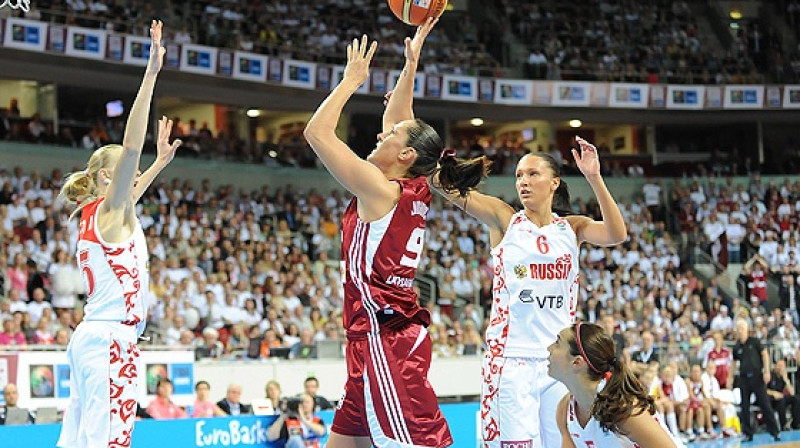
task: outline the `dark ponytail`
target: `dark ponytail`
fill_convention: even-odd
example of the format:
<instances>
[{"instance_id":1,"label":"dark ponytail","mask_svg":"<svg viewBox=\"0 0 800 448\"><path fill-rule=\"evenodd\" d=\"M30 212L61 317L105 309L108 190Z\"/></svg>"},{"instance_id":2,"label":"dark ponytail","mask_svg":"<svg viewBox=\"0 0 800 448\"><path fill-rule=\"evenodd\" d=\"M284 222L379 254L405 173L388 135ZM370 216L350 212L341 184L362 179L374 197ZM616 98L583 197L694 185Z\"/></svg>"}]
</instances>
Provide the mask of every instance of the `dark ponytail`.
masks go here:
<instances>
[{"instance_id":1,"label":"dark ponytail","mask_svg":"<svg viewBox=\"0 0 800 448\"><path fill-rule=\"evenodd\" d=\"M591 380L598 381L605 377L607 382L594 400L590 413L605 431L624 434L619 425L632 416L646 412L652 416L655 412L654 398L649 394L647 389L627 366L623 360L617 358L614 341L601 326L589 323L579 323L572 327L576 335L570 342L570 350L573 355L585 357L588 366L587 373Z\"/></svg>"},{"instance_id":2,"label":"dark ponytail","mask_svg":"<svg viewBox=\"0 0 800 448\"><path fill-rule=\"evenodd\" d=\"M421 176L431 176L439 169L439 186L447 193L457 193L463 197L471 190L475 189L488 174L490 163L485 156L469 160L457 159L446 151L440 137L432 127L420 119L415 119L414 124L408 127L408 133L407 146L413 147L417 153L417 158L408 171L408 175L413 178Z\"/></svg>"}]
</instances>

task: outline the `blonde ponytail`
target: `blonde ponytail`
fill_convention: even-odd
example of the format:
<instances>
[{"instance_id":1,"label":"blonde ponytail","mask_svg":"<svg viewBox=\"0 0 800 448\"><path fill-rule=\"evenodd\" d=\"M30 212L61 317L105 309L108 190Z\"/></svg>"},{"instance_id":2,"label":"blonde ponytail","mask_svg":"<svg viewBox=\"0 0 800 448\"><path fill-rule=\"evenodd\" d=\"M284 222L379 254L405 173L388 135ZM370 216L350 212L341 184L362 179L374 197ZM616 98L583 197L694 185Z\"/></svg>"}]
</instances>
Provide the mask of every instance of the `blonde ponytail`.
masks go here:
<instances>
[{"instance_id":1,"label":"blonde ponytail","mask_svg":"<svg viewBox=\"0 0 800 448\"><path fill-rule=\"evenodd\" d=\"M69 175L60 191L59 196L73 204L78 204L78 208L70 215L70 219L76 216L79 211L87 204L93 201L97 198L97 185L95 181L98 172L103 168L110 169L117 161L122 149L121 145L113 144L101 147L94 151L87 164L87 168L83 171L75 172Z\"/></svg>"}]
</instances>

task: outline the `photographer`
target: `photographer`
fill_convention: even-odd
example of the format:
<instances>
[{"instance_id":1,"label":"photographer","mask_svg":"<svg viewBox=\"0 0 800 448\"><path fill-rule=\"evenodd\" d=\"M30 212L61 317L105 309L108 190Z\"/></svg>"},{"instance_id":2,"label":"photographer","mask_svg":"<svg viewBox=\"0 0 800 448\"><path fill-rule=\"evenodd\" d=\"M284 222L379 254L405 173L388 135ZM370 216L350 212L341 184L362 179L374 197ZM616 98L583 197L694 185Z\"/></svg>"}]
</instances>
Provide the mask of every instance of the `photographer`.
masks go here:
<instances>
[{"instance_id":1,"label":"photographer","mask_svg":"<svg viewBox=\"0 0 800 448\"><path fill-rule=\"evenodd\" d=\"M281 413L267 431L267 440L271 442L279 439L285 444L285 448L321 448L320 439L327 434L327 429L322 419L314 415L314 398L307 394L302 394L301 396L289 398L281 402Z\"/></svg>"}]
</instances>

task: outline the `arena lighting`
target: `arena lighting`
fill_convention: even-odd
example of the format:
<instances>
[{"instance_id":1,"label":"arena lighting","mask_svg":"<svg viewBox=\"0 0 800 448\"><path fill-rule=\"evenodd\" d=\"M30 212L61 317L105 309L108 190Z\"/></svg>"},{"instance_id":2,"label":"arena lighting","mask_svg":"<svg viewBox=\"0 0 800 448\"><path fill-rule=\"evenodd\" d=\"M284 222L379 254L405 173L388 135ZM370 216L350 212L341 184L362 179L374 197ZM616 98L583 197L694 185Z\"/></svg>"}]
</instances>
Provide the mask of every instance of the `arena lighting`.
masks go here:
<instances>
[{"instance_id":1,"label":"arena lighting","mask_svg":"<svg viewBox=\"0 0 800 448\"><path fill-rule=\"evenodd\" d=\"M582 121L578 119L574 119L569 121L569 126L572 128L580 128L582 125Z\"/></svg>"},{"instance_id":2,"label":"arena lighting","mask_svg":"<svg viewBox=\"0 0 800 448\"><path fill-rule=\"evenodd\" d=\"M260 110L256 109L248 109L246 113L247 116L251 118L256 118L260 116L261 114Z\"/></svg>"},{"instance_id":3,"label":"arena lighting","mask_svg":"<svg viewBox=\"0 0 800 448\"><path fill-rule=\"evenodd\" d=\"M277 156L277 152L275 150L271 150L268 152L268 156L271 158L276 158Z\"/></svg>"},{"instance_id":4,"label":"arena lighting","mask_svg":"<svg viewBox=\"0 0 800 448\"><path fill-rule=\"evenodd\" d=\"M739 20L743 18L741 11L737 9L732 9L729 13L730 18L734 20Z\"/></svg>"},{"instance_id":5,"label":"arena lighting","mask_svg":"<svg viewBox=\"0 0 800 448\"><path fill-rule=\"evenodd\" d=\"M484 120L481 118L476 117L471 119L470 122L471 125L477 127L481 126L484 124Z\"/></svg>"}]
</instances>

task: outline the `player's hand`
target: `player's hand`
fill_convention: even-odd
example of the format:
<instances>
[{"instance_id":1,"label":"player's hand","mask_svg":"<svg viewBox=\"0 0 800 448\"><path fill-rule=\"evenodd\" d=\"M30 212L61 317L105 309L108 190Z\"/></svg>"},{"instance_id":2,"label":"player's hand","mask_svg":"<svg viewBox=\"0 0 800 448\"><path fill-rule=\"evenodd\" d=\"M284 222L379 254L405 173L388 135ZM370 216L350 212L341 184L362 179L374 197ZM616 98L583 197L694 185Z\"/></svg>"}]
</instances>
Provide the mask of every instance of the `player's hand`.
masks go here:
<instances>
[{"instance_id":1,"label":"player's hand","mask_svg":"<svg viewBox=\"0 0 800 448\"><path fill-rule=\"evenodd\" d=\"M350 82L360 87L369 77L369 66L377 48L377 42L373 41L370 45L366 34L360 39L354 39L352 43L347 46L347 63L343 77L343 82Z\"/></svg>"},{"instance_id":2,"label":"player's hand","mask_svg":"<svg viewBox=\"0 0 800 448\"><path fill-rule=\"evenodd\" d=\"M171 162L175 155L177 149L182 145L182 141L179 139L175 139L172 144L169 143L169 139L173 125L173 120L168 120L166 116L162 116L158 125L157 156L157 160L163 163L167 163Z\"/></svg>"},{"instance_id":3,"label":"player's hand","mask_svg":"<svg viewBox=\"0 0 800 448\"><path fill-rule=\"evenodd\" d=\"M577 166L582 173L586 177L592 176L600 174L600 166L598 154L595 146L579 136L576 136L576 141L580 147L580 153L574 147L571 151Z\"/></svg>"},{"instance_id":4,"label":"player's hand","mask_svg":"<svg viewBox=\"0 0 800 448\"><path fill-rule=\"evenodd\" d=\"M429 18L417 28L416 32L413 38L406 37L404 41L405 45L405 57L407 61L416 64L419 62L423 45L426 38L432 29L438 21L438 18Z\"/></svg>"},{"instance_id":5,"label":"player's hand","mask_svg":"<svg viewBox=\"0 0 800 448\"><path fill-rule=\"evenodd\" d=\"M387 106L389 101L391 98L393 94L393 90L389 90L384 96L383 106Z\"/></svg>"},{"instance_id":6,"label":"player's hand","mask_svg":"<svg viewBox=\"0 0 800 448\"><path fill-rule=\"evenodd\" d=\"M763 374L763 379L765 384L769 383L771 379L771 374L769 371L765 371Z\"/></svg>"},{"instance_id":7,"label":"player's hand","mask_svg":"<svg viewBox=\"0 0 800 448\"><path fill-rule=\"evenodd\" d=\"M151 23L150 33L151 37L150 56L148 61L147 72L145 73L153 75L158 74L162 67L163 63L163 57L166 51L164 47L161 46L163 23L154 19Z\"/></svg>"}]
</instances>

